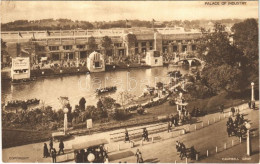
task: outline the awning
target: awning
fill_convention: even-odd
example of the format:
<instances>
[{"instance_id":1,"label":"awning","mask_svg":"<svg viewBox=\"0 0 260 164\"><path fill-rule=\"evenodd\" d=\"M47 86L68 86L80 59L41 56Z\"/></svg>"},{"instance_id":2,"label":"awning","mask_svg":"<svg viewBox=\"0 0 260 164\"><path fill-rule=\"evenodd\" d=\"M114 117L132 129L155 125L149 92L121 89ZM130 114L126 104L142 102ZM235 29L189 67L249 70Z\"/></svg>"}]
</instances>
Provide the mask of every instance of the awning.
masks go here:
<instances>
[{"instance_id":1,"label":"awning","mask_svg":"<svg viewBox=\"0 0 260 164\"><path fill-rule=\"evenodd\" d=\"M41 61L47 61L47 57L41 57Z\"/></svg>"},{"instance_id":2,"label":"awning","mask_svg":"<svg viewBox=\"0 0 260 164\"><path fill-rule=\"evenodd\" d=\"M77 144L73 144L72 147L73 150L78 150L85 149L91 147L102 145L110 143L105 139L97 139L99 140L94 140L83 142Z\"/></svg>"}]
</instances>

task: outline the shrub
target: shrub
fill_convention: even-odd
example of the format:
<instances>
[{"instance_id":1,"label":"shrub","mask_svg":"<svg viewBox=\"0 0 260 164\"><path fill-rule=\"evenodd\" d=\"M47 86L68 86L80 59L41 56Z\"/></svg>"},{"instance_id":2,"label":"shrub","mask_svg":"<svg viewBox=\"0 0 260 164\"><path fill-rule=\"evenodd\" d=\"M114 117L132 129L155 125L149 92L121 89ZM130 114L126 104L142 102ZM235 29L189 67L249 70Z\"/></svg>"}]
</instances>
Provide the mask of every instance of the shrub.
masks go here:
<instances>
[{"instance_id":1,"label":"shrub","mask_svg":"<svg viewBox=\"0 0 260 164\"><path fill-rule=\"evenodd\" d=\"M125 120L129 118L131 114L128 112L122 109L115 109L114 113L113 114L113 119L118 120Z\"/></svg>"}]
</instances>

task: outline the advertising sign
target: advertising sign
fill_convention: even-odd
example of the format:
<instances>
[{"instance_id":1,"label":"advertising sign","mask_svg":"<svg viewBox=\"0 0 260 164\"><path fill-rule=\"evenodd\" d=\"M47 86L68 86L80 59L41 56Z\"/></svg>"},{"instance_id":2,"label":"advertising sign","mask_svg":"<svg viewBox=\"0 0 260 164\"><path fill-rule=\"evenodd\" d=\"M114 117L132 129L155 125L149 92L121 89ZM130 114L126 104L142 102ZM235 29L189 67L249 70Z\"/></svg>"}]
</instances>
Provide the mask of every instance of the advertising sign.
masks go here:
<instances>
[{"instance_id":1,"label":"advertising sign","mask_svg":"<svg viewBox=\"0 0 260 164\"><path fill-rule=\"evenodd\" d=\"M92 128L93 124L92 123L92 119L89 119L86 121L87 125L87 129L88 129Z\"/></svg>"},{"instance_id":2,"label":"advertising sign","mask_svg":"<svg viewBox=\"0 0 260 164\"><path fill-rule=\"evenodd\" d=\"M30 62L29 57L16 57L18 58L13 58L12 61L12 66L13 70L17 70L28 69L30 68Z\"/></svg>"}]
</instances>

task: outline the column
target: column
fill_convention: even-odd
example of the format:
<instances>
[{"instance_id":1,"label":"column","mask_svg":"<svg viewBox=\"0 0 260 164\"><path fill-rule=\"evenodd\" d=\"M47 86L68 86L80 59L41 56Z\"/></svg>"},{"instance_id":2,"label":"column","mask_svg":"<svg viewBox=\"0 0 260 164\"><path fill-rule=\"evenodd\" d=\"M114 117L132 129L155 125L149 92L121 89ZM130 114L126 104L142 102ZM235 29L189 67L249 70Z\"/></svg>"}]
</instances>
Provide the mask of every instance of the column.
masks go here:
<instances>
[{"instance_id":1,"label":"column","mask_svg":"<svg viewBox=\"0 0 260 164\"><path fill-rule=\"evenodd\" d=\"M254 93L254 82L252 82L251 85L251 98L252 104L255 100Z\"/></svg>"},{"instance_id":2,"label":"column","mask_svg":"<svg viewBox=\"0 0 260 164\"><path fill-rule=\"evenodd\" d=\"M64 134L68 133L67 132L68 124L67 126L68 122L67 116L68 110L67 108L66 108L64 108Z\"/></svg>"},{"instance_id":3,"label":"column","mask_svg":"<svg viewBox=\"0 0 260 164\"><path fill-rule=\"evenodd\" d=\"M247 132L247 155L250 156L251 156L252 150L251 142L250 133L250 129L248 129Z\"/></svg>"},{"instance_id":4,"label":"column","mask_svg":"<svg viewBox=\"0 0 260 164\"><path fill-rule=\"evenodd\" d=\"M138 52L141 53L142 53L142 47L141 42L138 42Z\"/></svg>"}]
</instances>

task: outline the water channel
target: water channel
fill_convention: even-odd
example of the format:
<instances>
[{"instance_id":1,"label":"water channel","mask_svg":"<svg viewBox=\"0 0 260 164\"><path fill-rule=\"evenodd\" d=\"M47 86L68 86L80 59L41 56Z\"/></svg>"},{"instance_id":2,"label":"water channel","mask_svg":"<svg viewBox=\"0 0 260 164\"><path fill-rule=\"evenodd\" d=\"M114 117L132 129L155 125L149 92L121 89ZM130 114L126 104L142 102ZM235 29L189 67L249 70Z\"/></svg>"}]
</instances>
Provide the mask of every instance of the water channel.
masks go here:
<instances>
[{"instance_id":1,"label":"water channel","mask_svg":"<svg viewBox=\"0 0 260 164\"><path fill-rule=\"evenodd\" d=\"M85 97L86 101L87 101L86 105L96 105L98 98L95 93L96 88L102 88L110 86L117 86L117 91L108 95L112 97L117 100L119 99L119 93L126 90L130 93L136 96L140 96L143 92L147 85L151 86L155 86L156 82L168 80L167 75L167 71L179 70L183 74L188 73L189 69L182 67L153 67L155 68L143 69L136 69L106 72L95 73L78 75L61 77L54 77L40 78L33 82L16 85L10 84L12 83L6 81L2 82L2 103L6 102L10 100L22 100L35 98L39 99L43 101L45 105L49 105L53 107L53 109L59 109L61 105L60 104L58 98L61 96L67 96L73 108L79 101L80 97Z\"/></svg>"}]
</instances>

